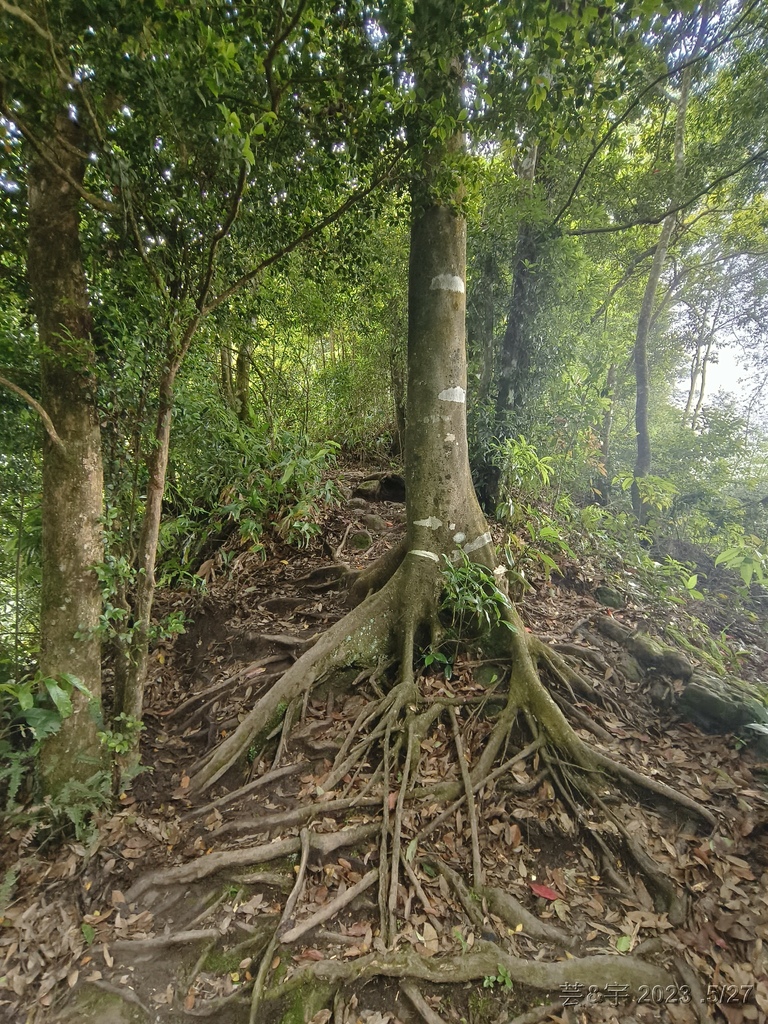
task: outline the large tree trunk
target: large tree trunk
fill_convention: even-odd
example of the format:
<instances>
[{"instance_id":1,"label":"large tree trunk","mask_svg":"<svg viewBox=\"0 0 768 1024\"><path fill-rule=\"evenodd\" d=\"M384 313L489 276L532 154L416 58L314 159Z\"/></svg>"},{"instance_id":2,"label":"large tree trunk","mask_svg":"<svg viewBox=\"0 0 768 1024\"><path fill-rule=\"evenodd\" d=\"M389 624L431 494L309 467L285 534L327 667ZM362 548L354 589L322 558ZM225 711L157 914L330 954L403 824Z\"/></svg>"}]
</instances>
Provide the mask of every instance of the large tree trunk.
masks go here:
<instances>
[{"instance_id":1,"label":"large tree trunk","mask_svg":"<svg viewBox=\"0 0 768 1024\"><path fill-rule=\"evenodd\" d=\"M28 273L36 310L41 354L43 403L64 446L59 448L46 434L43 453L41 634L40 671L46 678L70 674L86 686L91 696L72 690L73 713L42 747L40 766L45 791L56 794L70 779L85 780L101 765L97 718L101 697L101 651L97 630L102 607L100 586L93 566L102 560L102 467L99 420L96 400L95 357L90 335L91 320L79 238L79 196L71 184L45 160L35 157L29 167L29 232ZM79 183L86 167L77 153L79 131L64 112L60 114L47 142L53 161Z\"/></svg>"},{"instance_id":2,"label":"large tree trunk","mask_svg":"<svg viewBox=\"0 0 768 1024\"><path fill-rule=\"evenodd\" d=\"M478 560L489 561L491 540L473 488L468 457L466 422L465 287L466 267L466 225L464 219L445 206L431 205L415 216L412 224L409 281L408 389L406 439L406 486L408 517L408 547L411 555L439 566L442 554L456 551L458 546Z\"/></svg>"}]
</instances>

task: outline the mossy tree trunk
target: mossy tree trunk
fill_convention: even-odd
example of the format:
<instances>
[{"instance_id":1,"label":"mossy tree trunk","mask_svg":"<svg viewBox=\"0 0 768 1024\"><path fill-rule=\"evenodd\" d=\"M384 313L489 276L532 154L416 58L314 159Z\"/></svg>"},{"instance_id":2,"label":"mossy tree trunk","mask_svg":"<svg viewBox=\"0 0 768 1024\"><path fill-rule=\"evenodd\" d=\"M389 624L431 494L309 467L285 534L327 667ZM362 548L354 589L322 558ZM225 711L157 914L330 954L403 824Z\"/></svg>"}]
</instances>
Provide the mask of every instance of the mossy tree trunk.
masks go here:
<instances>
[{"instance_id":1,"label":"mossy tree trunk","mask_svg":"<svg viewBox=\"0 0 768 1024\"><path fill-rule=\"evenodd\" d=\"M29 218L28 272L36 312L41 355L43 404L62 442L59 447L46 434L43 452L41 631L40 670L46 678L72 674L88 689L90 697L75 689L72 694L73 714L65 720L59 732L44 743L39 764L45 790L55 795L71 779L84 780L93 774L102 762L95 715L101 700L101 650L97 631L102 606L100 585L93 567L103 558L101 517L103 480L99 419L96 396L95 356L90 334L91 323L79 233L80 199L66 175L79 183L83 179L85 164L79 153L79 129L64 111L56 119L47 139L50 162L36 156L30 163L28 180Z\"/></svg>"}]
</instances>

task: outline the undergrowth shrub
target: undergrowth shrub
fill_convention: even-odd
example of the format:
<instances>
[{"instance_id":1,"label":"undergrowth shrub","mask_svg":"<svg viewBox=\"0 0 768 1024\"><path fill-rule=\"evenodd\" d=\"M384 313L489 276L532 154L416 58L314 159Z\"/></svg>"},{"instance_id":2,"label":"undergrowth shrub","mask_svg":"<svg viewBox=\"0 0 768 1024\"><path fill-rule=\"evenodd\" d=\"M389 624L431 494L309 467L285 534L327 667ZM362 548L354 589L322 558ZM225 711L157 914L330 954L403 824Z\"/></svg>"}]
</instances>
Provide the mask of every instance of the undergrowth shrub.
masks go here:
<instances>
[{"instance_id":1,"label":"undergrowth shrub","mask_svg":"<svg viewBox=\"0 0 768 1024\"><path fill-rule=\"evenodd\" d=\"M217 432L217 445L207 456L195 446L192 454L183 437L174 458L176 485L173 504L175 514L166 517L161 528L159 555L161 586L195 582L195 572L202 557L235 535L238 543L263 554L269 534L294 547L307 547L320 530L318 521L324 508L338 500L338 485L329 477L340 447L333 440L319 444L285 429L266 435L229 417L227 433Z\"/></svg>"},{"instance_id":2,"label":"undergrowth shrub","mask_svg":"<svg viewBox=\"0 0 768 1024\"><path fill-rule=\"evenodd\" d=\"M41 798L36 786L35 770L43 742L60 730L63 721L72 714L72 691L88 692L76 677L66 674L53 678L38 674L0 685L0 824L21 829L26 833L24 842L49 843L71 836L81 842L87 841L93 833L95 814L110 807L114 793L113 773L107 765L94 764L94 774L84 782L70 780L55 797ZM112 730L104 730L100 735L107 751L114 749ZM16 883L8 873L0 889Z\"/></svg>"}]
</instances>

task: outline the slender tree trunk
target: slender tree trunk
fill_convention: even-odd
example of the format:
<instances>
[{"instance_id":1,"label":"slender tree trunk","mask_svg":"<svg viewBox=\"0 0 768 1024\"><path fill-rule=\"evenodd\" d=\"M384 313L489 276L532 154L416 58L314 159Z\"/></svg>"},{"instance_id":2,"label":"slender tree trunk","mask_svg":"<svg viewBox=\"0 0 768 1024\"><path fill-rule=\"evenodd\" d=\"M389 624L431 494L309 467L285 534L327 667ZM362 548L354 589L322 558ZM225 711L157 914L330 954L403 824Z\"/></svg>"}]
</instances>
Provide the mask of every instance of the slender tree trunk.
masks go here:
<instances>
[{"instance_id":1,"label":"slender tree trunk","mask_svg":"<svg viewBox=\"0 0 768 1024\"><path fill-rule=\"evenodd\" d=\"M495 329L495 305L496 265L493 254L488 254L483 265L480 284L480 295L478 300L481 356L481 370L478 391L478 400L480 404L486 403L491 395L495 361L494 341Z\"/></svg>"},{"instance_id":2,"label":"slender tree trunk","mask_svg":"<svg viewBox=\"0 0 768 1024\"><path fill-rule=\"evenodd\" d=\"M711 357L712 350L714 342L714 334L711 333L708 340L704 355L701 362L699 393L696 405L691 420L691 428L695 430L702 410L706 390L707 372Z\"/></svg>"},{"instance_id":3,"label":"slender tree trunk","mask_svg":"<svg viewBox=\"0 0 768 1024\"><path fill-rule=\"evenodd\" d=\"M243 343L239 348L236 361L235 396L238 418L242 422L250 425L253 421L253 415L250 402L250 384L251 352L249 343Z\"/></svg>"},{"instance_id":4,"label":"slender tree trunk","mask_svg":"<svg viewBox=\"0 0 768 1024\"><path fill-rule=\"evenodd\" d=\"M604 473L600 478L598 485L600 492L600 503L606 507L610 502L611 496L611 438L613 425L614 403L614 393L616 385L616 366L613 362L608 369L605 392L608 403L604 413L601 434L601 443L602 465Z\"/></svg>"},{"instance_id":5,"label":"slender tree trunk","mask_svg":"<svg viewBox=\"0 0 768 1024\"><path fill-rule=\"evenodd\" d=\"M42 359L42 401L64 446L60 448L46 434L43 451L41 634L40 669L46 678L71 674L87 687L90 696L72 691L73 714L64 721L59 732L44 742L39 765L45 790L55 795L70 780L86 780L102 763L97 721L101 698L101 650L97 631L102 605L100 586L93 567L103 559L101 516L103 485L99 417L97 408L94 351L90 335L91 321L79 236L79 198L74 188L46 162L36 156L29 166L29 232L28 273L35 306ZM76 181L82 181L86 165L77 154L79 130L64 111L58 117L47 143L55 162Z\"/></svg>"},{"instance_id":6,"label":"slender tree trunk","mask_svg":"<svg viewBox=\"0 0 768 1024\"><path fill-rule=\"evenodd\" d=\"M228 340L221 343L220 350L221 378L221 388L225 403L231 409L235 409L235 400L233 382L232 351L231 345Z\"/></svg>"},{"instance_id":7,"label":"slender tree trunk","mask_svg":"<svg viewBox=\"0 0 768 1024\"><path fill-rule=\"evenodd\" d=\"M676 214L670 214L664 220L644 293L639 316L634 349L634 363L636 382L636 396L635 419L637 451L633 475L632 494L633 509L639 521L645 523L647 516L647 510L641 496L638 481L650 474L652 462L649 423L649 374L648 343L657 289L663 269L676 219ZM680 96L677 102L677 109L674 148L674 162L677 191L684 169L684 148L686 116L692 73L690 65L683 72Z\"/></svg>"},{"instance_id":8,"label":"slender tree trunk","mask_svg":"<svg viewBox=\"0 0 768 1024\"><path fill-rule=\"evenodd\" d=\"M121 671L117 674L115 710L137 719L141 719L148 659L149 633L155 588L155 569L162 513L162 506L169 456L175 380L181 360L177 358L168 365L160 382L158 408L153 449L148 461L148 477L144 514L137 552L137 579L133 603L131 640L125 647Z\"/></svg>"},{"instance_id":9,"label":"slender tree trunk","mask_svg":"<svg viewBox=\"0 0 768 1024\"><path fill-rule=\"evenodd\" d=\"M537 263L540 253L540 232L533 224L525 222L519 227L507 322L499 353L498 391L496 397L496 423L501 427L511 408L519 408L523 399L523 386L529 372L532 358L530 332L529 328L535 309L535 294L538 272ZM538 146L534 143L527 148L520 162L519 173L520 180L528 183L528 189L532 190L538 158Z\"/></svg>"},{"instance_id":10,"label":"slender tree trunk","mask_svg":"<svg viewBox=\"0 0 768 1024\"><path fill-rule=\"evenodd\" d=\"M688 394L684 411L682 418L682 425L687 427L692 412L694 400L697 392L699 379L701 371L701 338L697 339L695 352L691 362L690 381Z\"/></svg>"},{"instance_id":11,"label":"slender tree trunk","mask_svg":"<svg viewBox=\"0 0 768 1024\"><path fill-rule=\"evenodd\" d=\"M390 355L390 376L395 428L394 446L396 454L401 455L405 449L406 407L406 384L405 369L403 365L400 352L393 350Z\"/></svg>"}]
</instances>

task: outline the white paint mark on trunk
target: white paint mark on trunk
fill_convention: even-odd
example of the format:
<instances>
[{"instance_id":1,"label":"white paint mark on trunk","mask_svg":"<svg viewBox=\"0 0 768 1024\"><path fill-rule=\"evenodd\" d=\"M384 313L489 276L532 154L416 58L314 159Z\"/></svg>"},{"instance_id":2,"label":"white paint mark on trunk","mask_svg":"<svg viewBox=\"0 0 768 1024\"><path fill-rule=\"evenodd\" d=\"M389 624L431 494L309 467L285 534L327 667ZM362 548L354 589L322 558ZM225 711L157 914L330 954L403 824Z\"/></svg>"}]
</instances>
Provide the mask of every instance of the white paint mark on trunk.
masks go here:
<instances>
[{"instance_id":1,"label":"white paint mark on trunk","mask_svg":"<svg viewBox=\"0 0 768 1024\"><path fill-rule=\"evenodd\" d=\"M451 433L448 433L445 438L445 442L448 443L452 442L456 440L455 434Z\"/></svg>"},{"instance_id":2,"label":"white paint mark on trunk","mask_svg":"<svg viewBox=\"0 0 768 1024\"><path fill-rule=\"evenodd\" d=\"M412 549L407 553L432 560L439 564L439 559L438 555L433 552L417 549Z\"/></svg>"},{"instance_id":3,"label":"white paint mark on trunk","mask_svg":"<svg viewBox=\"0 0 768 1024\"><path fill-rule=\"evenodd\" d=\"M425 527L432 530L437 530L443 525L441 520L433 516L431 516L426 519L414 521L414 526Z\"/></svg>"},{"instance_id":4,"label":"white paint mark on trunk","mask_svg":"<svg viewBox=\"0 0 768 1024\"><path fill-rule=\"evenodd\" d=\"M454 402L462 404L465 403L466 397L466 392L461 386L455 386L450 388L445 389L438 394L438 399L442 401Z\"/></svg>"},{"instance_id":5,"label":"white paint mark on trunk","mask_svg":"<svg viewBox=\"0 0 768 1024\"><path fill-rule=\"evenodd\" d=\"M441 274L434 277L431 282L430 290L443 290L463 294L465 290L464 282L461 277L455 275L445 274Z\"/></svg>"},{"instance_id":6,"label":"white paint mark on trunk","mask_svg":"<svg viewBox=\"0 0 768 1024\"><path fill-rule=\"evenodd\" d=\"M485 546L491 544L492 540L490 532L487 532L474 540L466 544L464 548L464 552L468 554Z\"/></svg>"},{"instance_id":7,"label":"white paint mark on trunk","mask_svg":"<svg viewBox=\"0 0 768 1024\"><path fill-rule=\"evenodd\" d=\"M453 536L453 541L457 544L461 544L465 541L466 537L465 533L459 532Z\"/></svg>"}]
</instances>

